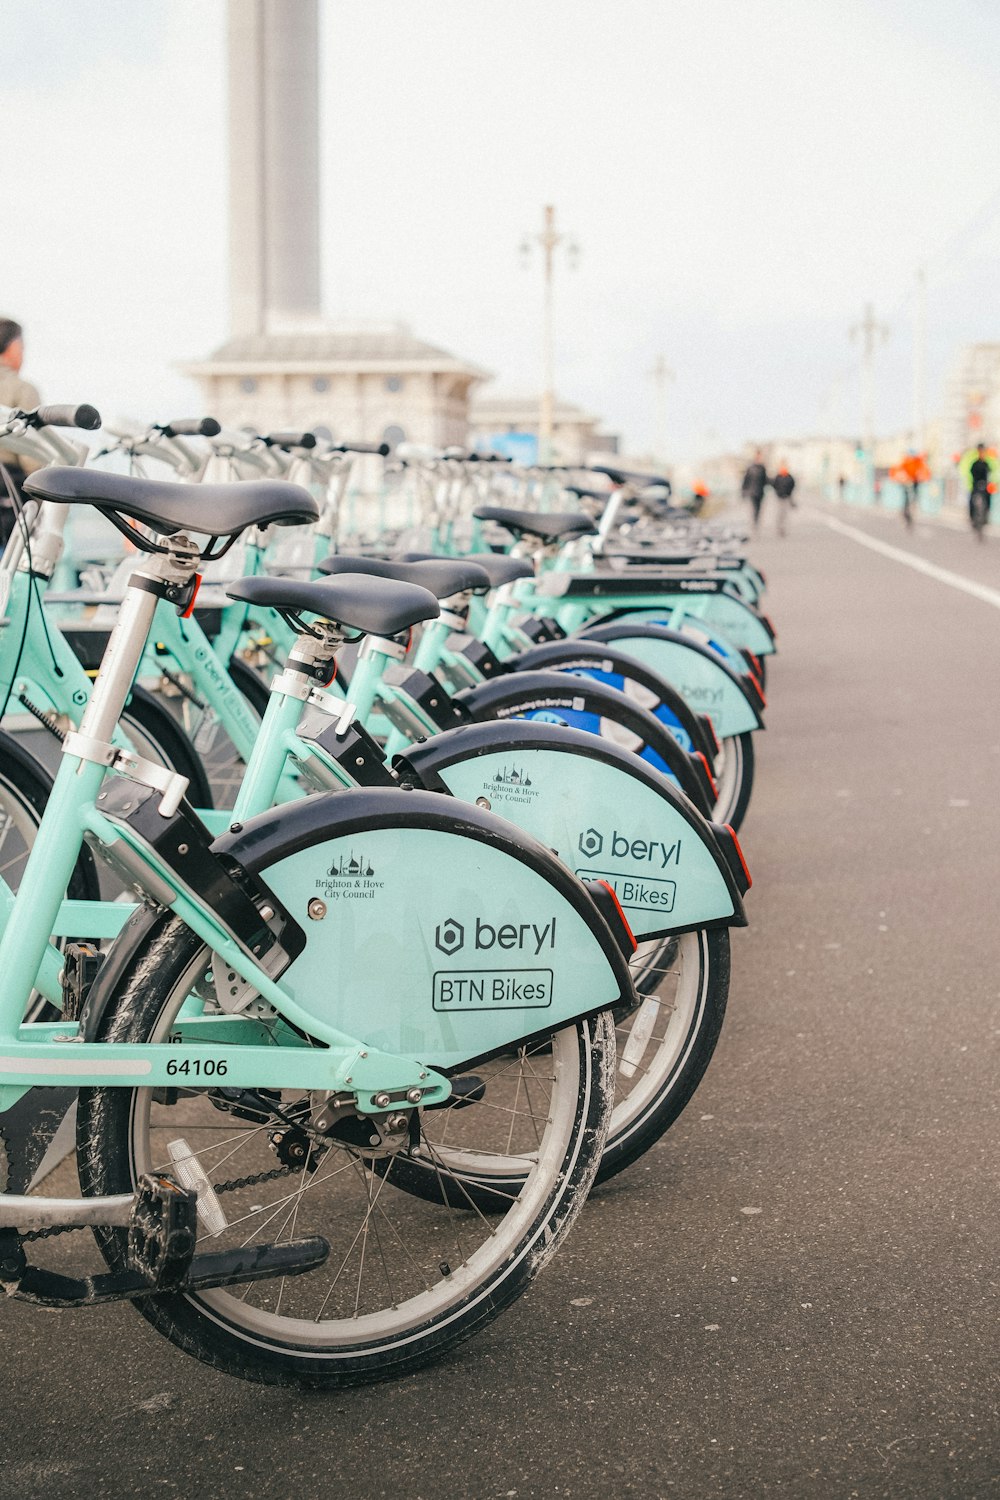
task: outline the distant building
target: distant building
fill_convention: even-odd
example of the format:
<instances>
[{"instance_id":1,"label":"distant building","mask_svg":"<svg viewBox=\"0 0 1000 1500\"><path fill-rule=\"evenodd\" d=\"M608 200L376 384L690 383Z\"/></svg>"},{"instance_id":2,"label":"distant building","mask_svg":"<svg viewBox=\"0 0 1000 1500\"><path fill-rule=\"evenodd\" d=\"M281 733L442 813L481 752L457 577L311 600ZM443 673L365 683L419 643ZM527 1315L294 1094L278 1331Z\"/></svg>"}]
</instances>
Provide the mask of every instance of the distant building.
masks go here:
<instances>
[{"instance_id":1,"label":"distant building","mask_svg":"<svg viewBox=\"0 0 1000 1500\"><path fill-rule=\"evenodd\" d=\"M539 432L539 398L535 396L505 396L486 393L476 395L470 411L468 440L471 446L484 446L501 436L523 434L537 439ZM617 453L619 444L617 435L600 432L600 418L571 403L556 400L553 413L553 461L561 463L584 463L591 454Z\"/></svg>"},{"instance_id":2,"label":"distant building","mask_svg":"<svg viewBox=\"0 0 1000 1500\"><path fill-rule=\"evenodd\" d=\"M992 444L1000 442L1000 342L985 342L963 346L946 382L941 427L941 449L943 462L947 464L953 455L980 441Z\"/></svg>"},{"instance_id":3,"label":"distant building","mask_svg":"<svg viewBox=\"0 0 1000 1500\"><path fill-rule=\"evenodd\" d=\"M329 427L335 438L444 445L466 441L469 396L474 385L488 378L485 371L413 336L404 325L339 328L324 321L320 306L318 0L228 0L229 248L231 337L208 357L181 367L200 383L205 411L227 426L250 425L259 429Z\"/></svg>"},{"instance_id":4,"label":"distant building","mask_svg":"<svg viewBox=\"0 0 1000 1500\"><path fill-rule=\"evenodd\" d=\"M404 325L365 329L344 329L321 325L309 330L238 335L228 340L207 359L182 367L201 384L205 410L226 426L250 425L263 428L309 428L322 422L336 438L389 443L408 441L437 446L465 443L469 421L469 395L476 384L489 378L484 370L414 336Z\"/></svg>"}]
</instances>

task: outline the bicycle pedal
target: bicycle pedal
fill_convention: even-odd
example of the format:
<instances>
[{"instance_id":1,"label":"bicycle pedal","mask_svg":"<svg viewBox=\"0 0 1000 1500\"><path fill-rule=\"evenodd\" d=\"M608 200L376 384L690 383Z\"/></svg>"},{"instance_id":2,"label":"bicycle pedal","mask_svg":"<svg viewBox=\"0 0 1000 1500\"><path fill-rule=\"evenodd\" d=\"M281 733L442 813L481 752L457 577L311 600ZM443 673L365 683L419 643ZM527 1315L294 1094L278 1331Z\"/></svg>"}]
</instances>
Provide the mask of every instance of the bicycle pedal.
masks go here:
<instances>
[{"instance_id":1,"label":"bicycle pedal","mask_svg":"<svg viewBox=\"0 0 1000 1500\"><path fill-rule=\"evenodd\" d=\"M129 1223L127 1260L129 1269L137 1273L158 1290L173 1291L184 1281L194 1254L197 1237L197 1192L182 1186L171 1176L157 1174L140 1176L138 1190Z\"/></svg>"}]
</instances>

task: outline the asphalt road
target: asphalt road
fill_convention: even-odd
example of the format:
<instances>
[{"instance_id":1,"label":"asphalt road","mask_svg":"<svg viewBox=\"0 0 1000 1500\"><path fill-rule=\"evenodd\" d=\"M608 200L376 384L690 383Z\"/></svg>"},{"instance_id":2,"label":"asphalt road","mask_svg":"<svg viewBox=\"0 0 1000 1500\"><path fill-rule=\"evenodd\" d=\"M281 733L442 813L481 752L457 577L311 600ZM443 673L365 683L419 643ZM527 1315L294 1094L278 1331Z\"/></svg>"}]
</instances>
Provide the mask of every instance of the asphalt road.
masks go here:
<instances>
[{"instance_id":1,"label":"asphalt road","mask_svg":"<svg viewBox=\"0 0 1000 1500\"><path fill-rule=\"evenodd\" d=\"M710 1497L986 1497L998 1488L996 1273L998 1121L995 1090L1000 960L996 899L1000 861L1000 613L991 605L870 550L802 508L787 541L763 534L753 552L767 571L781 654L770 670L768 730L758 741L758 782L743 842L755 878L748 931L735 934L731 1010L714 1064L689 1112L645 1159L593 1197L570 1241L522 1303L447 1362L398 1384L326 1396L262 1389L220 1377L161 1343L129 1307L53 1316L6 1306L0 1371L1 1495L24 1497L167 1495L286 1497L587 1497L604 1495ZM867 533L1000 590L1000 543L924 527L905 539L900 521L841 513Z\"/></svg>"}]
</instances>

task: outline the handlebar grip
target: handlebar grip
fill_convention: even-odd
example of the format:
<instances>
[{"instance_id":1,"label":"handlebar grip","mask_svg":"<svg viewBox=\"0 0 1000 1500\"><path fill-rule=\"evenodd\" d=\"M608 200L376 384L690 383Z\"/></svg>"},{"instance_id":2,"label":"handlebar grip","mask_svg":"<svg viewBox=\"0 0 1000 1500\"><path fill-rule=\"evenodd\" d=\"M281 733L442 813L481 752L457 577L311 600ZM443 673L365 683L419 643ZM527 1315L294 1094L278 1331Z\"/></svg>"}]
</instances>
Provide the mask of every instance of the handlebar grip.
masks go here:
<instances>
[{"instance_id":1,"label":"handlebar grip","mask_svg":"<svg viewBox=\"0 0 1000 1500\"><path fill-rule=\"evenodd\" d=\"M30 415L32 426L38 428L47 426L75 428L85 430L95 430L101 426L100 413L90 404L80 405L46 405L39 407Z\"/></svg>"},{"instance_id":2,"label":"handlebar grip","mask_svg":"<svg viewBox=\"0 0 1000 1500\"><path fill-rule=\"evenodd\" d=\"M218 421L211 417L172 420L158 427L165 437L202 436L207 437L216 437L221 431L221 427Z\"/></svg>"},{"instance_id":3,"label":"handlebar grip","mask_svg":"<svg viewBox=\"0 0 1000 1500\"><path fill-rule=\"evenodd\" d=\"M347 453L372 454L383 457L388 456L391 450L389 444L384 442L379 443L355 442L343 442L330 445L334 451Z\"/></svg>"},{"instance_id":4,"label":"handlebar grip","mask_svg":"<svg viewBox=\"0 0 1000 1500\"><path fill-rule=\"evenodd\" d=\"M671 482L667 476L661 474L639 473L596 464L586 466L592 471L604 474L612 479L613 483L618 484L630 483L645 487L652 486L661 486L672 492Z\"/></svg>"},{"instance_id":5,"label":"handlebar grip","mask_svg":"<svg viewBox=\"0 0 1000 1500\"><path fill-rule=\"evenodd\" d=\"M263 441L270 446L276 446L284 448L291 448L295 447L310 450L316 446L317 440L314 432L292 431L279 431L263 435Z\"/></svg>"}]
</instances>

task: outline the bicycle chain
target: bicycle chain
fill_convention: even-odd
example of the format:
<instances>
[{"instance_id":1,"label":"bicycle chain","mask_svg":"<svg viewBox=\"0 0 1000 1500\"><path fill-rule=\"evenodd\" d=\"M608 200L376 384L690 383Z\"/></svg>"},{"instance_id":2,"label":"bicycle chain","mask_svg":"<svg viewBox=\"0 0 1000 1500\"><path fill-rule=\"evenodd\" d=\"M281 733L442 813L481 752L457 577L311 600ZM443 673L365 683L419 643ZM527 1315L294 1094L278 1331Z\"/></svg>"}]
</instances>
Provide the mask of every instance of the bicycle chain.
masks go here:
<instances>
[{"instance_id":1,"label":"bicycle chain","mask_svg":"<svg viewBox=\"0 0 1000 1500\"><path fill-rule=\"evenodd\" d=\"M36 1241L89 1228L89 1224L52 1226L45 1228L21 1232L19 1237L22 1242Z\"/></svg>"},{"instance_id":2,"label":"bicycle chain","mask_svg":"<svg viewBox=\"0 0 1000 1500\"><path fill-rule=\"evenodd\" d=\"M285 1164L266 1171L212 1185L214 1192L218 1195L235 1191L273 1181L295 1173L298 1169ZM20 1238L22 1242L33 1242L92 1227L88 1225L57 1225L44 1228L22 1232ZM289 1125L295 1126L296 1122L285 1116L281 1110L275 1110L279 1117ZM320 1138L318 1132L309 1131L307 1126L307 1132ZM0 1135L0 1150L3 1146L3 1139ZM0 1189L4 1185L0 1181Z\"/></svg>"},{"instance_id":3,"label":"bicycle chain","mask_svg":"<svg viewBox=\"0 0 1000 1500\"><path fill-rule=\"evenodd\" d=\"M284 1165L267 1171L227 1181L217 1184L213 1184L213 1190L217 1195L230 1192L271 1181L293 1173L297 1169Z\"/></svg>"},{"instance_id":4,"label":"bicycle chain","mask_svg":"<svg viewBox=\"0 0 1000 1500\"><path fill-rule=\"evenodd\" d=\"M273 1180L290 1174L295 1170L285 1165L271 1170L242 1178L234 1179L213 1186L216 1194L227 1193ZM93 1227L88 1225L57 1225L40 1229L25 1231L20 1234L20 1239L24 1243L42 1240Z\"/></svg>"}]
</instances>

